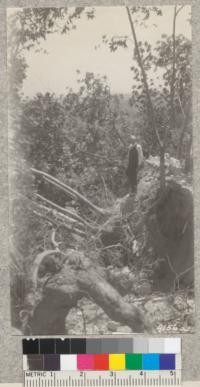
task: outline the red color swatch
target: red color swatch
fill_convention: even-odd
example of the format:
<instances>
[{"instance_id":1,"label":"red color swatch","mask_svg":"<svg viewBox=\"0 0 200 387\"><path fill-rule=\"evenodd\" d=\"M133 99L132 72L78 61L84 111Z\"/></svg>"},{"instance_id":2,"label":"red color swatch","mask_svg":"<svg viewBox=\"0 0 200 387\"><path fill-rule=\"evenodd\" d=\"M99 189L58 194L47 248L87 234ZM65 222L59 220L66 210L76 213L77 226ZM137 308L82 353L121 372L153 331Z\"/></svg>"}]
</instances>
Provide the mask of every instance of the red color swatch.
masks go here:
<instances>
[{"instance_id":1,"label":"red color swatch","mask_svg":"<svg viewBox=\"0 0 200 387\"><path fill-rule=\"evenodd\" d=\"M94 357L94 370L109 370L109 354L95 354Z\"/></svg>"}]
</instances>

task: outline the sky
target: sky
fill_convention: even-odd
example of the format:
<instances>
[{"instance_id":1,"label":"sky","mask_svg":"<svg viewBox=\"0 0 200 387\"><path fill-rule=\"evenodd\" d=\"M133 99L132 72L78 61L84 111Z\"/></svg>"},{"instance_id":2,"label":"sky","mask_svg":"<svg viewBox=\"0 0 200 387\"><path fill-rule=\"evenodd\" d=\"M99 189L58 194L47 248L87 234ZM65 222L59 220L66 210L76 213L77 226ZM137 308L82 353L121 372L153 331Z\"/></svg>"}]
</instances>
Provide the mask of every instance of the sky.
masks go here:
<instances>
[{"instance_id":1,"label":"sky","mask_svg":"<svg viewBox=\"0 0 200 387\"><path fill-rule=\"evenodd\" d=\"M108 82L112 93L119 93L130 94L133 83L132 77L132 73L130 69L133 63L133 41L125 7L116 6L118 7L96 7L95 12L95 17L92 21L82 17L78 22L76 30L72 30L69 34L63 35L56 33L49 35L46 40L41 42L41 47L49 53L36 52L32 48L29 52L25 52L25 56L28 66L26 79L23 85L23 92L25 96L31 97L39 92L44 93L48 91L57 95L64 94L67 87L71 88L76 92L79 87L77 80L77 69L84 75L87 72L92 72L97 75L107 76ZM151 16L146 27L136 26L138 40L144 41L146 40L153 45L160 39L162 34L172 35L172 30L173 14L174 10L174 6L162 6L163 16ZM128 49L119 49L112 54L109 49L102 41L103 34L109 36L107 37L128 35L130 44ZM191 27L188 19L190 16L190 6L185 6L179 14L177 20L177 25L176 30L177 34L183 34L186 38L191 38ZM16 11L14 8L8 10L8 15ZM98 49L94 48L100 45Z\"/></svg>"}]
</instances>

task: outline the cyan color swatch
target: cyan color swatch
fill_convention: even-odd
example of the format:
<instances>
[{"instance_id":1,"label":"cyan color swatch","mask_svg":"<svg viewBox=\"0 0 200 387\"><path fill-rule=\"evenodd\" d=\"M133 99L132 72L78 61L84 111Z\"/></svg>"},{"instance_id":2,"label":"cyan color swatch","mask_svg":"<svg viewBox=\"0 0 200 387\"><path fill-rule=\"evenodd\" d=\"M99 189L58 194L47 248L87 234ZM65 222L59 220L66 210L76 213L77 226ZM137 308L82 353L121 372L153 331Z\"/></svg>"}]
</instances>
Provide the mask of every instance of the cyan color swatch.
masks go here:
<instances>
[{"instance_id":1,"label":"cyan color swatch","mask_svg":"<svg viewBox=\"0 0 200 387\"><path fill-rule=\"evenodd\" d=\"M142 357L142 369L145 370L159 370L160 365L159 358L159 354L143 354Z\"/></svg>"}]
</instances>

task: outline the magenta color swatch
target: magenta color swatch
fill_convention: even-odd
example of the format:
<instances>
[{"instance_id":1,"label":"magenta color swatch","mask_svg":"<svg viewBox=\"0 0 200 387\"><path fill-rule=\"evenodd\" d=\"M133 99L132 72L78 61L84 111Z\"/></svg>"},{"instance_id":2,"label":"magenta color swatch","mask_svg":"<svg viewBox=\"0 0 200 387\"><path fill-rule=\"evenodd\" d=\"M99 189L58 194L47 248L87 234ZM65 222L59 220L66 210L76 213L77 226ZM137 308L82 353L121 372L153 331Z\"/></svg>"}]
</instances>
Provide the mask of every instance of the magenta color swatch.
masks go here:
<instances>
[{"instance_id":1,"label":"magenta color swatch","mask_svg":"<svg viewBox=\"0 0 200 387\"><path fill-rule=\"evenodd\" d=\"M81 354L77 355L77 366L78 370L93 370L94 368L94 355L88 354Z\"/></svg>"}]
</instances>

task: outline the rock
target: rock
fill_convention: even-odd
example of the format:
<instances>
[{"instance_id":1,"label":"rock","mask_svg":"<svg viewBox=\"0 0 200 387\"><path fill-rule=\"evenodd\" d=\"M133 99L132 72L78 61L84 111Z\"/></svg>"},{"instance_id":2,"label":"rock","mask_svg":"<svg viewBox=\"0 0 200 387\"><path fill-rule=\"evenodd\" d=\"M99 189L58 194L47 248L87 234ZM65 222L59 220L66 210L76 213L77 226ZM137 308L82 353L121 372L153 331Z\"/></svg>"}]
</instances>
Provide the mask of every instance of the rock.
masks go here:
<instances>
[{"instance_id":1,"label":"rock","mask_svg":"<svg viewBox=\"0 0 200 387\"><path fill-rule=\"evenodd\" d=\"M187 309L187 302L185 298L180 295L176 295L174 298L174 303L173 303L175 307L178 311L182 311Z\"/></svg>"},{"instance_id":2,"label":"rock","mask_svg":"<svg viewBox=\"0 0 200 387\"><path fill-rule=\"evenodd\" d=\"M187 317L187 322L188 326L194 327L195 325L195 318L194 314L189 314Z\"/></svg>"},{"instance_id":3,"label":"rock","mask_svg":"<svg viewBox=\"0 0 200 387\"><path fill-rule=\"evenodd\" d=\"M150 283L149 282L145 282L143 283L139 286L138 287L137 291L139 295L140 294L142 296L150 295L152 292L152 287Z\"/></svg>"},{"instance_id":4,"label":"rock","mask_svg":"<svg viewBox=\"0 0 200 387\"><path fill-rule=\"evenodd\" d=\"M101 334L99 327L93 324L87 324L86 329L86 333L92 335L97 335ZM106 333L106 331L102 332L105 333Z\"/></svg>"},{"instance_id":5,"label":"rock","mask_svg":"<svg viewBox=\"0 0 200 387\"><path fill-rule=\"evenodd\" d=\"M154 167L157 167L157 169L160 165L160 160L158 156L152 156L150 155L148 159L147 158L146 162Z\"/></svg>"},{"instance_id":6,"label":"rock","mask_svg":"<svg viewBox=\"0 0 200 387\"><path fill-rule=\"evenodd\" d=\"M111 332L115 332L118 328L119 327L119 323L113 321L109 321L107 325L107 329L111 331Z\"/></svg>"},{"instance_id":7,"label":"rock","mask_svg":"<svg viewBox=\"0 0 200 387\"><path fill-rule=\"evenodd\" d=\"M126 266L122 269L121 273L124 275L129 275L130 273L130 268L129 270L128 266Z\"/></svg>"},{"instance_id":8,"label":"rock","mask_svg":"<svg viewBox=\"0 0 200 387\"><path fill-rule=\"evenodd\" d=\"M157 323L161 321L166 322L171 320L175 320L180 315L167 298L163 298L163 300L155 301L154 299L150 300L146 303L145 303L144 307L147 312L147 315L152 322L153 323Z\"/></svg>"},{"instance_id":9,"label":"rock","mask_svg":"<svg viewBox=\"0 0 200 387\"><path fill-rule=\"evenodd\" d=\"M124 333L123 334L125 333L129 334L127 333L132 333L132 329L130 327L126 326L120 326L118 327L116 332L120 333Z\"/></svg>"},{"instance_id":10,"label":"rock","mask_svg":"<svg viewBox=\"0 0 200 387\"><path fill-rule=\"evenodd\" d=\"M128 293L130 291L132 287L132 283L133 279L132 274L130 270L126 265L123 269L121 268L113 268L109 270L107 270L107 276L110 283L117 289L124 294L124 293Z\"/></svg>"},{"instance_id":11,"label":"rock","mask_svg":"<svg viewBox=\"0 0 200 387\"><path fill-rule=\"evenodd\" d=\"M181 168L181 164L179 160L178 160L173 157L172 156L169 160L169 172L173 174L177 174L175 173L180 172Z\"/></svg>"},{"instance_id":12,"label":"rock","mask_svg":"<svg viewBox=\"0 0 200 387\"><path fill-rule=\"evenodd\" d=\"M84 298L84 300L80 300L78 304L84 312L85 319L86 319L89 324L92 319L94 323L96 322L94 321L98 319L98 315L101 314L101 308L100 308L94 303Z\"/></svg>"},{"instance_id":13,"label":"rock","mask_svg":"<svg viewBox=\"0 0 200 387\"><path fill-rule=\"evenodd\" d=\"M165 163L166 167L170 168L172 172L174 172L181 169L181 164L179 160L173 157L169 157L171 156L167 153L165 155ZM152 166L158 168L160 165L160 157L158 156L151 156L146 160L146 164L147 163Z\"/></svg>"},{"instance_id":14,"label":"rock","mask_svg":"<svg viewBox=\"0 0 200 387\"><path fill-rule=\"evenodd\" d=\"M194 298L187 298L187 303L190 309L191 307L192 311L195 307L195 305Z\"/></svg>"},{"instance_id":15,"label":"rock","mask_svg":"<svg viewBox=\"0 0 200 387\"><path fill-rule=\"evenodd\" d=\"M84 324L83 317L79 315L78 314L79 310L76 308L72 308L68 314L65 320L65 323L67 334L72 335L81 334L85 334Z\"/></svg>"}]
</instances>

